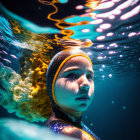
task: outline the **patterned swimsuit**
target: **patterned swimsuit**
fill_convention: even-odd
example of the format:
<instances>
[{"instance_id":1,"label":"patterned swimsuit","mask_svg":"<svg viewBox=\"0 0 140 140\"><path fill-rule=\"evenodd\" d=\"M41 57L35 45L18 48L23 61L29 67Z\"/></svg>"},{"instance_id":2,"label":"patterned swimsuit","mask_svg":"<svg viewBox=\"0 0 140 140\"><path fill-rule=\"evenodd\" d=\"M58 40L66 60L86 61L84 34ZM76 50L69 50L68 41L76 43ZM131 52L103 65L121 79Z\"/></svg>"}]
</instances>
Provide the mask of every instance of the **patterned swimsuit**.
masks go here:
<instances>
[{"instance_id":1,"label":"patterned swimsuit","mask_svg":"<svg viewBox=\"0 0 140 140\"><path fill-rule=\"evenodd\" d=\"M58 134L61 134L63 129L68 126L75 127L79 129L79 131L80 129L82 133L87 133L85 134L90 135L90 139L91 138L94 140L101 140L87 127L81 120L82 117L76 118L67 114L58 108L54 108L56 109L53 109L53 113L52 113L53 115L51 116L54 116L49 118L51 119L48 119L47 124L46 122L47 127L53 131L54 132Z\"/></svg>"}]
</instances>

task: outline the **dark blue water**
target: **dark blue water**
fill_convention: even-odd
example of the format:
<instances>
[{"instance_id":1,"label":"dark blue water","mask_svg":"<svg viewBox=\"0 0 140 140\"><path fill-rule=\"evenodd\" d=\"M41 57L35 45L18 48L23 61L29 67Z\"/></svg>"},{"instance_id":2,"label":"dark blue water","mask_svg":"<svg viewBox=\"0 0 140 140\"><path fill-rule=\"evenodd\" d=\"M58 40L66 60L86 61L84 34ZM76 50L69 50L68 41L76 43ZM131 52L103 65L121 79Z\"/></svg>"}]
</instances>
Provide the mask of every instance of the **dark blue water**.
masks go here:
<instances>
[{"instance_id":1,"label":"dark blue water","mask_svg":"<svg viewBox=\"0 0 140 140\"><path fill-rule=\"evenodd\" d=\"M139 110L140 108L140 104L139 100L140 98L139 94L140 90L139 84L140 80L139 77L135 78L129 77L130 76L126 77L123 77L119 79L111 79L105 80L99 83L96 83L95 90L95 96L92 104L87 112L86 116L88 116L83 120L89 124L90 128L96 132L101 138L107 140L107 139L112 140L124 140L139 139L139 135L138 134L140 122L139 117L140 119L140 114Z\"/></svg>"},{"instance_id":2,"label":"dark blue water","mask_svg":"<svg viewBox=\"0 0 140 140\"><path fill-rule=\"evenodd\" d=\"M109 3L99 7L95 12L97 15L92 17L94 22L91 22L90 25L94 26L94 29L84 30L87 32L83 32L82 36L86 36L90 38L94 43L92 47L85 50L89 55L92 60L95 73L95 95L91 106L90 106L88 111L84 113L83 120L93 131L99 137L104 140L136 140L140 139L139 133L140 119L140 95L139 97L140 89L140 24L140 9L139 0L126 0L128 1L120 0L113 0ZM0 57L1 63L17 72L18 72L19 65L18 60L21 54L20 52L22 48L20 44L21 42L14 35L12 31L11 26L6 17L1 14L0 19L0 46L1 50L0 52L1 56ZM9 114L6 110L1 107L0 117L11 117L16 118L15 114ZM83 29L88 29L87 27L83 27ZM95 36L93 33L94 30ZM42 123L39 124L43 125Z\"/></svg>"}]
</instances>

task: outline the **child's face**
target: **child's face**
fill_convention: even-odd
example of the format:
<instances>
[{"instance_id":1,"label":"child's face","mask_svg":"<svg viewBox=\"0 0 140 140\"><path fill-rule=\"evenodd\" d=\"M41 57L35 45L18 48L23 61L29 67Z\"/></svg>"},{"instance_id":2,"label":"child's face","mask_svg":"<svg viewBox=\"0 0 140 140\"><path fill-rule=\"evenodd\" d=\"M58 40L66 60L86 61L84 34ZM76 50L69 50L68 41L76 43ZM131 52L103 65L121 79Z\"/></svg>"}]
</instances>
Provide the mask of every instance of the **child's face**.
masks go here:
<instances>
[{"instance_id":1,"label":"child's face","mask_svg":"<svg viewBox=\"0 0 140 140\"><path fill-rule=\"evenodd\" d=\"M68 113L77 112L81 112L86 110L90 104L93 98L94 90L94 80L93 82L94 75L92 67L92 65L88 59L84 57L80 56L76 56L69 59L64 65L60 71L56 80L54 89L55 91L55 96L57 103L62 109Z\"/></svg>"}]
</instances>

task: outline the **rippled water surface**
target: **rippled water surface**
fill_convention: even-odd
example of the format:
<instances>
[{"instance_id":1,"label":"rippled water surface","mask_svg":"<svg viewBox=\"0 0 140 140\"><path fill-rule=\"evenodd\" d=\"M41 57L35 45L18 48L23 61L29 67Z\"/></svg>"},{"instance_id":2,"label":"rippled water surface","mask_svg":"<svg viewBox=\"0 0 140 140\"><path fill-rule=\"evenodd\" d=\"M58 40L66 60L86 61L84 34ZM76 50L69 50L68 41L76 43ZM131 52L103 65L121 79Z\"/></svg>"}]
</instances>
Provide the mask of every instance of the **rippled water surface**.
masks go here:
<instances>
[{"instance_id":1,"label":"rippled water surface","mask_svg":"<svg viewBox=\"0 0 140 140\"><path fill-rule=\"evenodd\" d=\"M112 0L110 1L106 1L99 5L93 13L89 13L92 15L89 24L81 26L76 32L77 27L69 27L66 29L71 29L75 30L75 34L77 35L72 38L78 38L83 40L86 39L91 39L94 44L89 48L85 50L91 58L93 62L96 76L98 79L103 78L111 78L115 76L124 74L124 76L128 72L134 72L139 75L140 61L140 48L139 50L140 42L140 9L139 0ZM22 42L18 40L17 36L13 34L11 26L7 19L1 15L0 20L0 24L1 30L0 28L1 40L1 57L2 63L6 64L6 65L11 67L15 70L18 66L17 61L20 55L20 48L26 48L26 42ZM74 22L73 18L70 18L69 22Z\"/></svg>"},{"instance_id":2,"label":"rippled water surface","mask_svg":"<svg viewBox=\"0 0 140 140\"><path fill-rule=\"evenodd\" d=\"M102 75L103 78L107 77L111 77L115 74L119 74L124 75L128 72L132 72L139 73L140 69L140 15L140 9L139 0L129 0L125 1L121 0L114 0L107 2L100 5L97 9L99 9L99 13L95 18L95 19L91 24L97 25L96 31L100 33L100 35L93 40L94 44L91 50L92 50L93 54L93 62L99 64L97 70L100 72L99 77ZM106 71L105 73L103 72Z\"/></svg>"}]
</instances>

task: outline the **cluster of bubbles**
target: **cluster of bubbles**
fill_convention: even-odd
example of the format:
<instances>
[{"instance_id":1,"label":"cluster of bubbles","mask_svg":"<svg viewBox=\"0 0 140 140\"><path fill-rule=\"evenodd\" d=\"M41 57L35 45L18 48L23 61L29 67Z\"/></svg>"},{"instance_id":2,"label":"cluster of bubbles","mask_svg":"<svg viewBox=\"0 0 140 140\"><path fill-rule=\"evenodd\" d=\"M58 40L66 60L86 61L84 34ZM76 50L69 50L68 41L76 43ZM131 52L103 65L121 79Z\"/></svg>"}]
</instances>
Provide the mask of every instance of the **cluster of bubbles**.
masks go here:
<instances>
[{"instance_id":1,"label":"cluster of bubbles","mask_svg":"<svg viewBox=\"0 0 140 140\"><path fill-rule=\"evenodd\" d=\"M99 33L97 37L92 39L91 39L94 43L91 49L87 52L91 57L93 61L93 64L95 61L95 70L98 74L96 76L100 79L111 78L117 75L117 74L121 74L122 71L126 72L130 71L137 72L139 71L139 67L140 59L139 53L140 33L140 22L139 24L140 16L139 18L140 9L139 0L126 0L128 1L120 0L110 0L112 1L107 1L99 5L95 10L96 14L94 12L91 17L94 20L89 23L95 26L95 31ZM82 30L86 33L88 32L90 34L91 29L87 28Z\"/></svg>"}]
</instances>

